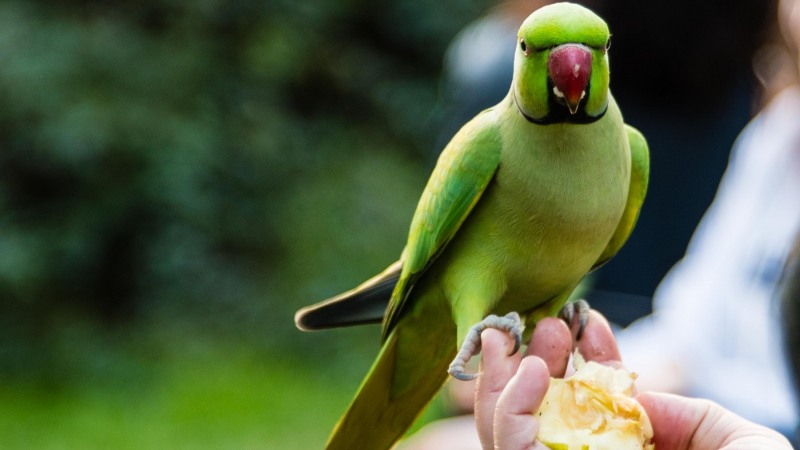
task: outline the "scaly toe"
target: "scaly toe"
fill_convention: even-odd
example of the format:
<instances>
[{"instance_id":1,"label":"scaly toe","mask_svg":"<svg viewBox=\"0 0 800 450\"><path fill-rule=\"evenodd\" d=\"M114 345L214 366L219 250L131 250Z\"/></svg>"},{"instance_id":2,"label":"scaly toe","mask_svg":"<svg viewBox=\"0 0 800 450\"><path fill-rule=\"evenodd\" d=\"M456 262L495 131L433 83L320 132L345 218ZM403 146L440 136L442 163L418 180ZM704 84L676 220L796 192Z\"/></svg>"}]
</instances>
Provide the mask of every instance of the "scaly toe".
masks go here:
<instances>
[{"instance_id":1,"label":"scaly toe","mask_svg":"<svg viewBox=\"0 0 800 450\"><path fill-rule=\"evenodd\" d=\"M502 317L494 315L490 315L480 322L471 327L458 353L451 364L448 369L448 373L455 378L461 380L468 381L477 377L477 374L472 374L466 373L466 365L471 358L480 352L481 348L481 332L487 328L494 328L509 333L514 339L514 347L509 356L515 354L521 346L522 334L524 327L519 315L514 311Z\"/></svg>"},{"instance_id":2,"label":"scaly toe","mask_svg":"<svg viewBox=\"0 0 800 450\"><path fill-rule=\"evenodd\" d=\"M588 302L582 298L566 304L559 313L559 317L566 322L569 328L573 329L577 317L578 329L576 335L576 340L580 340L582 336L588 320L591 308Z\"/></svg>"}]
</instances>

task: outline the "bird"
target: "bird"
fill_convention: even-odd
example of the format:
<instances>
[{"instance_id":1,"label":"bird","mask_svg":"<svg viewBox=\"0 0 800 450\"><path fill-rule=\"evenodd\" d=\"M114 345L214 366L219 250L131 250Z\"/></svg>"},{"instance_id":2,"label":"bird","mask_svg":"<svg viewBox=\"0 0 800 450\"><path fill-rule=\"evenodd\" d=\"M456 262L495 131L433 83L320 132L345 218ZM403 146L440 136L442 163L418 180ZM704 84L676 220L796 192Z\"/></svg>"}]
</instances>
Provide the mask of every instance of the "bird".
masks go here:
<instances>
[{"instance_id":1,"label":"bird","mask_svg":"<svg viewBox=\"0 0 800 450\"><path fill-rule=\"evenodd\" d=\"M610 91L609 62L610 31L605 21L588 8L564 1L538 8L519 26L511 85L506 97L465 124L444 148L423 191L411 221L407 241L398 261L352 290L298 311L294 321L302 331L361 324L382 323L381 350L353 399L329 437L326 449L387 449L399 440L447 379L448 373L461 380L475 377L464 370L466 361L480 350L480 331L488 326L503 329L515 337L518 349L523 329L571 307L567 301L584 276L607 262L621 249L634 228L646 194L649 175L649 150L644 136L625 122Z\"/></svg>"}]
</instances>

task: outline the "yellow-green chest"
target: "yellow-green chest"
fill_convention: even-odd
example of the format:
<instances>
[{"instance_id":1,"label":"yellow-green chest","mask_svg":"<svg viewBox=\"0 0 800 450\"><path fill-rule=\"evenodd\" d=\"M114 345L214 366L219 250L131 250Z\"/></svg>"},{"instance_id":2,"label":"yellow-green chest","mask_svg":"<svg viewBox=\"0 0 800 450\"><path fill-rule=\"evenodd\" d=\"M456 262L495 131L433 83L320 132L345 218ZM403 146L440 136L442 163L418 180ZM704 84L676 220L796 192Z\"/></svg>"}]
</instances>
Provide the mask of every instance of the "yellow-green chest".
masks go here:
<instances>
[{"instance_id":1,"label":"yellow-green chest","mask_svg":"<svg viewBox=\"0 0 800 450\"><path fill-rule=\"evenodd\" d=\"M526 122L501 124L503 151L500 165L493 180L450 246L453 250L445 259L448 263L446 289L455 290L454 297L463 298L462 294L460 284L481 283L493 292L486 292L501 309L525 311L569 290L591 269L613 235L626 204L630 174L630 155L621 116L613 104L604 118L592 124L535 126Z\"/></svg>"}]
</instances>

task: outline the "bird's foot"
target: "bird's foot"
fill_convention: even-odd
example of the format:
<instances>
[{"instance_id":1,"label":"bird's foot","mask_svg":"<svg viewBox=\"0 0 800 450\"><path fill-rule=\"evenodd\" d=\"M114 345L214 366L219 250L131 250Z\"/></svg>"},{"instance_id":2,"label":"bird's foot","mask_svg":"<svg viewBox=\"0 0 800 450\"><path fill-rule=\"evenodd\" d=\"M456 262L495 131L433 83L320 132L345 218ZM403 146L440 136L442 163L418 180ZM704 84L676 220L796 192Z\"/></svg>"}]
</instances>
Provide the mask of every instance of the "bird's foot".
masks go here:
<instances>
[{"instance_id":1,"label":"bird's foot","mask_svg":"<svg viewBox=\"0 0 800 450\"><path fill-rule=\"evenodd\" d=\"M560 311L559 317L567 323L571 330L576 323L577 319L577 329L576 340L580 340L588 320L591 307L587 301L583 299L578 300L565 304Z\"/></svg>"},{"instance_id":2,"label":"bird's foot","mask_svg":"<svg viewBox=\"0 0 800 450\"><path fill-rule=\"evenodd\" d=\"M458 353L453 361L449 366L448 373L455 378L460 380L467 381L477 378L477 374L472 374L466 373L465 366L472 357L480 352L481 348L481 335L482 331L488 328L494 328L508 333L515 339L515 345L509 356L514 354L520 349L522 338L522 334L524 327L519 315L515 311L503 316L490 315L480 322L471 327Z\"/></svg>"}]
</instances>

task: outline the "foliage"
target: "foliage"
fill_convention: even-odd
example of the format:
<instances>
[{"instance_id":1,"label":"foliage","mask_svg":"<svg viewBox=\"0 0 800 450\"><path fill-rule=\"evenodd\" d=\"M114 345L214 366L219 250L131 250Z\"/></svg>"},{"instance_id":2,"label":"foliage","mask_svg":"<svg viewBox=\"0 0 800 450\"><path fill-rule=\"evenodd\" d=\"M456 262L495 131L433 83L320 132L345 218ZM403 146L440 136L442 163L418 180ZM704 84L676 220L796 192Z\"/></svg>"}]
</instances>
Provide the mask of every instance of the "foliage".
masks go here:
<instances>
[{"instance_id":1,"label":"foliage","mask_svg":"<svg viewBox=\"0 0 800 450\"><path fill-rule=\"evenodd\" d=\"M378 344L378 329L349 330L326 336L299 333L291 320L295 309L350 287L388 264L399 253L415 201L433 162L440 65L448 41L469 20L481 13L486 3L451 0L422 4L406 0L378 3L363 1L218 1L178 2L173 0L36 2L0 1L0 406L0 447L73 448L222 448L318 448L364 374Z\"/></svg>"},{"instance_id":2,"label":"foliage","mask_svg":"<svg viewBox=\"0 0 800 450\"><path fill-rule=\"evenodd\" d=\"M0 3L0 244L0 370L25 370L36 363L28 355L39 354L38 367L45 371L56 357L48 345L75 316L107 327L100 334L143 324L194 329L201 333L237 334L265 346L300 352L311 338L297 338L290 319L295 308L321 298L382 268L399 250L408 220L430 164L440 62L448 41L465 22L480 13L484 5L452 0L422 6L414 2L240 2L151 0L110 2L76 1L59 4L15 1Z\"/></svg>"}]
</instances>

